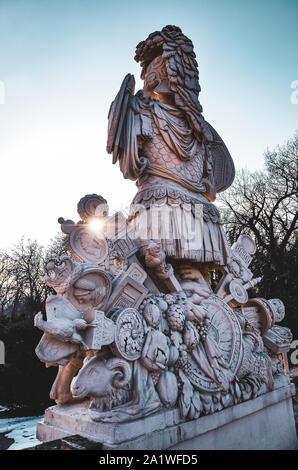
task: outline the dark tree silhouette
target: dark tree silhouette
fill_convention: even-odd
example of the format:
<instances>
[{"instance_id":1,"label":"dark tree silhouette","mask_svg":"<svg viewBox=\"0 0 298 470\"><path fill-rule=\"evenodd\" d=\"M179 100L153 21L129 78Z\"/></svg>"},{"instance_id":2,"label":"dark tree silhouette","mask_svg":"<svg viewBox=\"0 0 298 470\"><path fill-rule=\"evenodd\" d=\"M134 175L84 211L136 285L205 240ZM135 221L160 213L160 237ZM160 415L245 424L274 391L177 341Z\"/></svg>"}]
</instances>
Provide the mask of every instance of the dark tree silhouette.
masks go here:
<instances>
[{"instance_id":1,"label":"dark tree silhouette","mask_svg":"<svg viewBox=\"0 0 298 470\"><path fill-rule=\"evenodd\" d=\"M57 236L48 248L44 248L35 241L26 241L22 239L17 245L7 252L0 253L0 339L5 343L5 365L0 365L0 405L24 406L28 413L39 413L46 407L50 405L49 392L57 371L55 367L47 368L40 362L35 354L35 348L40 340L42 332L33 326L33 317L39 311L44 311L46 297L54 292L44 284L43 279L47 262L52 259L57 261L63 252L61 236Z\"/></svg>"},{"instance_id":2,"label":"dark tree silhouette","mask_svg":"<svg viewBox=\"0 0 298 470\"><path fill-rule=\"evenodd\" d=\"M234 242L242 232L253 236L257 246L257 251L252 266L256 276L263 276L263 280L256 289L256 293L267 298L279 297L286 305L286 317L284 322L293 330L294 337L298 338L297 306L298 302L297 280L298 274L297 266L298 228L297 184L298 132L296 135L283 146L279 146L273 151L267 150L265 154L265 167L264 171L252 172L243 170L238 173L232 187L219 197L219 203L222 207L224 225L230 243Z\"/></svg>"}]
</instances>

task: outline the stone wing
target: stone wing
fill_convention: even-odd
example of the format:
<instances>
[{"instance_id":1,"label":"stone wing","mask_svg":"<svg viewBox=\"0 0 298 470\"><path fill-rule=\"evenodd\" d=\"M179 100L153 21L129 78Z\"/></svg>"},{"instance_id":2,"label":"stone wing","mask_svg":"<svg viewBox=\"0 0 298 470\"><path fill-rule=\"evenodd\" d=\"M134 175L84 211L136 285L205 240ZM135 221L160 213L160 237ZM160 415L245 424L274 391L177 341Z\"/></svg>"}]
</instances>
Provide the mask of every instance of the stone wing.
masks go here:
<instances>
[{"instance_id":1,"label":"stone wing","mask_svg":"<svg viewBox=\"0 0 298 470\"><path fill-rule=\"evenodd\" d=\"M108 118L109 122L108 125L108 129L107 152L113 154L113 165L119 158L119 148L121 145L122 134L126 115L129 103L129 97L134 94L135 82L134 76L130 74L127 74L124 79L121 86L119 91L115 99L112 103L109 111Z\"/></svg>"}]
</instances>

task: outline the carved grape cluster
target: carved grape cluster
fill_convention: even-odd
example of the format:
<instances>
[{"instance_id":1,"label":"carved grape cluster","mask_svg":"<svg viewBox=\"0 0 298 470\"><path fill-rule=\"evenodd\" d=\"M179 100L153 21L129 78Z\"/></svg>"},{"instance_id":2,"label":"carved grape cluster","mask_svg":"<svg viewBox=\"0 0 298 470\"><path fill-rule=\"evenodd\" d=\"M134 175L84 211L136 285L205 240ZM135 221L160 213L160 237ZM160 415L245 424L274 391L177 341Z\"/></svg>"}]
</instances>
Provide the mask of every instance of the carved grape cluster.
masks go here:
<instances>
[{"instance_id":1,"label":"carved grape cluster","mask_svg":"<svg viewBox=\"0 0 298 470\"><path fill-rule=\"evenodd\" d=\"M187 354L185 351L184 353L180 354L178 361L176 363L177 368L182 370L187 377L189 377L192 371L192 367Z\"/></svg>"},{"instance_id":2,"label":"carved grape cluster","mask_svg":"<svg viewBox=\"0 0 298 470\"><path fill-rule=\"evenodd\" d=\"M210 326L205 324L203 325L199 325L197 328L198 333L199 333L201 338L204 340L206 339L208 333L209 327Z\"/></svg>"},{"instance_id":3,"label":"carved grape cluster","mask_svg":"<svg viewBox=\"0 0 298 470\"><path fill-rule=\"evenodd\" d=\"M182 332L184 327L185 320L185 316L184 311L181 305L177 304L172 304L169 308L167 312L167 319L170 327L172 331L177 331Z\"/></svg>"}]
</instances>

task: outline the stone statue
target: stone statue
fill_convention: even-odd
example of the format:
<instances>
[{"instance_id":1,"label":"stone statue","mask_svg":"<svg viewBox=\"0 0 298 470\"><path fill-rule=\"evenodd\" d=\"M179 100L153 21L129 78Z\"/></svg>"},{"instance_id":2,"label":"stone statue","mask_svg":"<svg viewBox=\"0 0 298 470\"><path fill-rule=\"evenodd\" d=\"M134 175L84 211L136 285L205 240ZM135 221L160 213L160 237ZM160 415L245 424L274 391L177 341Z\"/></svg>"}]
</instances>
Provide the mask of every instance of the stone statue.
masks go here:
<instances>
[{"instance_id":1,"label":"stone statue","mask_svg":"<svg viewBox=\"0 0 298 470\"><path fill-rule=\"evenodd\" d=\"M138 191L133 201L133 206L140 205L147 208L155 204L179 205L182 209L185 204L189 205L193 217L195 217L195 205L203 206L204 233L202 246L190 248L184 241L187 236L187 226L181 229L177 223L173 229L178 234L174 242L161 237L161 245L168 256L178 259L185 259L199 262L224 265L228 260L229 250L216 207L210 202L215 200L216 193L228 188L232 183L234 176L234 166L230 155L222 140L210 124L205 121L198 97L200 90L197 65L192 43L177 26L167 26L160 31L150 34L148 38L137 46L135 60L141 63L142 69L141 77L144 81L144 88L134 95L134 76L126 75L118 94L111 106L109 117L109 127L107 151L113 154L113 163L119 162L124 177L136 181Z\"/></svg>"},{"instance_id":2,"label":"stone statue","mask_svg":"<svg viewBox=\"0 0 298 470\"><path fill-rule=\"evenodd\" d=\"M51 394L58 405L79 407L81 402L89 404L90 423L119 423L135 421L153 414L178 409L181 421L196 419L250 399L274 389L276 377L284 374L285 352L290 348L291 334L288 329L275 325L284 318L284 306L279 299L248 298L248 291L260 281L249 268L256 246L252 238L243 234L232 247L228 245L214 201L217 193L229 187L234 179L234 166L229 153L219 135L204 119L198 97L200 90L197 65L191 41L176 26L167 26L160 31L153 33L137 46L135 59L141 63L145 88L134 95L134 78L127 74L109 112L108 152L113 154L113 164L118 161L124 177L136 181L138 191L132 203L129 219L120 213L109 215L107 200L96 194L85 195L78 204L79 222L59 218L67 256L62 256L60 266L50 261L45 281L58 294L49 298L46 305L47 320L40 312L35 318L35 325L45 333L36 349L37 356L49 366L60 366ZM219 269L221 276L216 286L210 282L210 270ZM93 232L90 225L94 219L100 221L101 231ZM55 421L44 425L55 430ZM66 431L76 435L77 429L71 428ZM194 227L194 240L189 239ZM75 408L71 408L71 416L75 416Z\"/></svg>"}]
</instances>

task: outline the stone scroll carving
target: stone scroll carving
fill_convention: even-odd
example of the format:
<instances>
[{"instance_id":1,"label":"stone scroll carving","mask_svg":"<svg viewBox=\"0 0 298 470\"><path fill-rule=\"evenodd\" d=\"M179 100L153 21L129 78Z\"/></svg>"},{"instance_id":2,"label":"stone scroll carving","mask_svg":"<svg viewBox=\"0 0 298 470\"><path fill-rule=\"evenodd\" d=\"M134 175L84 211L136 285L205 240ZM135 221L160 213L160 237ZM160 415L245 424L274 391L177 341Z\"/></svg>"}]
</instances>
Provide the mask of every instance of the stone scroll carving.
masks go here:
<instances>
[{"instance_id":1,"label":"stone scroll carving","mask_svg":"<svg viewBox=\"0 0 298 470\"><path fill-rule=\"evenodd\" d=\"M249 268L257 247L251 237L243 233L232 247L228 245L218 210L212 203L217 193L229 187L234 177L233 161L222 140L210 124L205 121L198 98L199 93L198 70L192 43L177 26L168 26L154 33L136 47L136 60L141 63L144 89L134 94L134 77L127 75L110 109L107 150L119 164L124 177L136 181L138 190L127 218L121 213L109 215L108 203L102 196L91 194L84 196L78 203L79 222L58 219L65 237L64 245L67 255L61 257L60 264L49 262L45 282L57 292L46 301L46 314L37 313L34 324L45 333L36 349L37 356L48 365L60 367L51 394L59 405L88 399L90 418L97 422L117 422L132 421L164 409L178 408L182 420L198 418L249 399L274 388L274 377L284 372L282 359L290 346L291 334L288 329L277 325L285 316L284 304L278 299L251 298L249 291L260 281ZM222 275L215 286L211 281L211 273L216 268ZM189 239L194 227L201 234Z\"/></svg>"}]
</instances>

